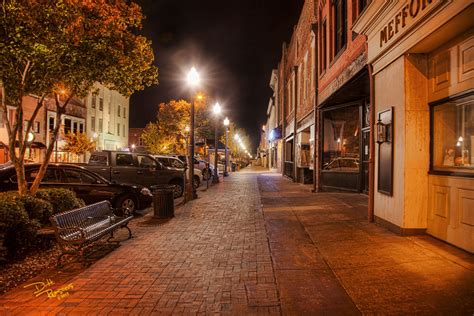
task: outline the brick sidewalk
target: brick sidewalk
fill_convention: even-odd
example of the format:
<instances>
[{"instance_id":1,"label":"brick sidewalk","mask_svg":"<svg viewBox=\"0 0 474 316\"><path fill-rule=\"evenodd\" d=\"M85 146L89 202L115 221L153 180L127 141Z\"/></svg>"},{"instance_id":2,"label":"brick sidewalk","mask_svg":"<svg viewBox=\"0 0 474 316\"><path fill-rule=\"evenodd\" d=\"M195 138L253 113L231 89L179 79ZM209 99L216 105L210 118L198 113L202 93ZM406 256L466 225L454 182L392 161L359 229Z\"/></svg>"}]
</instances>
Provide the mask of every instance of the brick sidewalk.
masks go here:
<instances>
[{"instance_id":1,"label":"brick sidewalk","mask_svg":"<svg viewBox=\"0 0 474 316\"><path fill-rule=\"evenodd\" d=\"M428 237L400 237L365 220L367 199L364 195L333 193L312 194L309 187L295 184L275 174L262 174L262 169L254 167L232 175L221 183L200 194L200 198L178 209L175 218L168 221L157 221L148 216L135 219L132 224L135 238L127 241L88 268L46 272L36 280L52 279L57 287L72 283L74 288L69 297L62 300L34 297L31 289L18 288L0 297L0 315L21 314L133 315L194 314L210 314L214 313L240 315L255 314L261 315L344 314L352 315L381 313L386 314L471 314L474 309L474 256Z\"/></svg>"},{"instance_id":2,"label":"brick sidewalk","mask_svg":"<svg viewBox=\"0 0 474 316\"><path fill-rule=\"evenodd\" d=\"M46 274L37 280L48 277L59 286L71 283L76 287L69 297L63 300L49 299L44 296L34 299L31 289L17 288L0 298L0 314L37 314L41 313L118 315L123 314L194 314L198 312L206 313L243 314L280 314L280 306L263 218L260 207L256 175L234 174L221 183L200 194L200 198L177 210L175 219L160 224L145 217L133 225L133 232L136 238L123 242L121 246L85 270L73 277L58 273Z\"/></svg>"},{"instance_id":3,"label":"brick sidewalk","mask_svg":"<svg viewBox=\"0 0 474 316\"><path fill-rule=\"evenodd\" d=\"M428 236L412 237L400 237L381 227L367 222L367 196L349 193L310 193L311 187L295 184L275 174L264 174L258 177L264 213L279 290L283 314L325 314L329 315L380 314L428 314L433 315L474 314L474 256Z\"/></svg>"}]
</instances>

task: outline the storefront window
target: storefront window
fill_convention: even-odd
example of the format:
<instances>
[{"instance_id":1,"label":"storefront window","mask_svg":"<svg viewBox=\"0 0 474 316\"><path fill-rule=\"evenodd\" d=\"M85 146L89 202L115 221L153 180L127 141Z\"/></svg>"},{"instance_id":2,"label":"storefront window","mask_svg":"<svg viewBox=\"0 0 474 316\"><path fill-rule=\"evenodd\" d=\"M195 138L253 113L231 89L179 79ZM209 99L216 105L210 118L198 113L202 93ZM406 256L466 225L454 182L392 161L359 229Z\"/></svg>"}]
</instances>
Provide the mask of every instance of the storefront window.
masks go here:
<instances>
[{"instance_id":1,"label":"storefront window","mask_svg":"<svg viewBox=\"0 0 474 316\"><path fill-rule=\"evenodd\" d=\"M473 153L474 141L474 95L470 95L459 99L450 101L432 107L432 112L432 140L433 138L432 167L433 170L443 171L466 172L474 174L474 157Z\"/></svg>"},{"instance_id":2,"label":"storefront window","mask_svg":"<svg viewBox=\"0 0 474 316\"><path fill-rule=\"evenodd\" d=\"M323 171L334 172L346 172L357 173L361 170L359 169L360 141L360 123L359 106L344 108L324 112L323 117L324 134L323 145Z\"/></svg>"}]
</instances>

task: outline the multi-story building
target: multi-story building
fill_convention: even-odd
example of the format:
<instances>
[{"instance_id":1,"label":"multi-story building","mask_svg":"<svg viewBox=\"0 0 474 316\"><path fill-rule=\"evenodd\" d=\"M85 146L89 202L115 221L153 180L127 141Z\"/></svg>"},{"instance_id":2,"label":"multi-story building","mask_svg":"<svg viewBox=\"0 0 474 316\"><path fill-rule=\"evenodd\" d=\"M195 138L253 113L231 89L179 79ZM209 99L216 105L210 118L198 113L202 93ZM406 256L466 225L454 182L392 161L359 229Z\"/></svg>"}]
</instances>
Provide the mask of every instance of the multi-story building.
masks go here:
<instances>
[{"instance_id":1,"label":"multi-story building","mask_svg":"<svg viewBox=\"0 0 474 316\"><path fill-rule=\"evenodd\" d=\"M39 162L44 158L44 154L46 135L45 112L44 107L41 107L38 112L29 134L24 136L31 139L30 147L26 153L26 158L29 160ZM0 109L0 163L4 163L10 160L8 147L9 141L6 124L2 111ZM38 97L32 96L25 96L23 99L23 112L26 119L31 117L37 105ZM7 117L12 127L15 119L15 115L16 111L15 107L7 106ZM24 123L26 128L27 120Z\"/></svg>"},{"instance_id":2,"label":"multi-story building","mask_svg":"<svg viewBox=\"0 0 474 316\"><path fill-rule=\"evenodd\" d=\"M82 133L85 131L87 110L85 105L82 99L72 98L66 107L66 113L61 116L60 124L60 128L57 139L55 143L52 155L50 159L51 162L85 162L85 155L75 155L65 150L64 147L66 143L65 139L65 135L69 133ZM57 123L57 118L56 105L54 100L48 99L46 102L46 117L44 121L46 126L46 146L48 146L52 140L52 133Z\"/></svg>"},{"instance_id":3,"label":"multi-story building","mask_svg":"<svg viewBox=\"0 0 474 316\"><path fill-rule=\"evenodd\" d=\"M121 95L117 92L106 88L99 84L95 84L94 88L84 99L72 98L66 108L66 113L61 116L60 129L51 158L51 162L85 162L85 155L76 156L64 150L65 142L65 134L70 133L86 133L91 140L95 140L98 150L106 149L115 150L128 148L129 116L129 98ZM27 153L27 158L32 161L41 162L44 158L45 150L52 138L52 132L57 123L55 100L46 98L36 117L29 136L32 140ZM10 160L8 152L8 137L4 119L0 112L0 164ZM38 101L38 96L25 96L23 102L24 117L28 119L32 114ZM11 124L13 123L16 108L9 106L7 115Z\"/></svg>"},{"instance_id":4,"label":"multi-story building","mask_svg":"<svg viewBox=\"0 0 474 316\"><path fill-rule=\"evenodd\" d=\"M87 135L96 141L96 146L98 150L128 150L129 122L129 98L122 95L116 91L111 90L99 84L95 84L94 87L84 100L87 107L87 120L86 129Z\"/></svg>"},{"instance_id":5,"label":"multi-story building","mask_svg":"<svg viewBox=\"0 0 474 316\"><path fill-rule=\"evenodd\" d=\"M366 42L364 36L353 32L352 27L367 5L367 1L323 0L318 0L318 61L317 66L318 86L318 119L318 150L316 164L319 170L315 185L315 189L330 189L347 190L359 192L368 192L369 186L369 176L370 128L369 118L370 108L369 87L370 83L367 65Z\"/></svg>"},{"instance_id":6,"label":"multi-story building","mask_svg":"<svg viewBox=\"0 0 474 316\"><path fill-rule=\"evenodd\" d=\"M375 220L402 234L427 233L474 253L474 18L474 4L470 1L395 1L381 0L371 2L355 23L353 30L367 36L368 46L368 62L372 69L373 122L377 125L376 146L374 152L375 168L374 183L370 201L369 215L375 215Z\"/></svg>"},{"instance_id":7,"label":"multi-story building","mask_svg":"<svg viewBox=\"0 0 474 316\"><path fill-rule=\"evenodd\" d=\"M267 110L267 120L266 127L267 131L266 140L268 143L269 168L278 172L282 173L282 147L280 117L280 109L279 86L279 82L278 69L274 69L271 74L270 87L274 93L270 99L269 104Z\"/></svg>"},{"instance_id":8,"label":"multi-story building","mask_svg":"<svg viewBox=\"0 0 474 316\"><path fill-rule=\"evenodd\" d=\"M280 70L280 77L278 81L283 98L281 98L283 128L284 136L284 165L283 170L285 175L292 178L296 181L307 183L312 181L313 177L312 169L314 168L311 142L314 142L314 111L316 99L316 78L315 74L316 52L316 36L315 32L316 18L315 2L311 0L306 0L303 6L301 14L289 44L283 46L282 61L279 66Z\"/></svg>"}]
</instances>

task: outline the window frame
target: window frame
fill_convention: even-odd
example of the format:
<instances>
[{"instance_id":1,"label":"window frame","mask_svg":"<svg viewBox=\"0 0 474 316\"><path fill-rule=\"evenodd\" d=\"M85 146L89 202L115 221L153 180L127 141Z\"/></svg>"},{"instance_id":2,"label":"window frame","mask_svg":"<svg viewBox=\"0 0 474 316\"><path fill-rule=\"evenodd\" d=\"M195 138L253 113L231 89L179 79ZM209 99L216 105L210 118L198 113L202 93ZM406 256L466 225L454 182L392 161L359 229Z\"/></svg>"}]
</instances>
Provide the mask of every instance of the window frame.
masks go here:
<instances>
[{"instance_id":1,"label":"window frame","mask_svg":"<svg viewBox=\"0 0 474 316\"><path fill-rule=\"evenodd\" d=\"M325 16L321 23L321 38L322 36L321 43L321 50L320 71L320 75L322 75L326 72L327 64L327 19Z\"/></svg>"},{"instance_id":2,"label":"window frame","mask_svg":"<svg viewBox=\"0 0 474 316\"><path fill-rule=\"evenodd\" d=\"M347 0L335 0L332 7L333 21L333 57L332 55L333 63L337 59L347 46L347 31L348 27L347 14ZM338 7L340 7L341 18L337 13L338 12ZM338 50L338 39L341 40L340 46ZM338 19L341 23L340 28L336 27L338 26ZM342 33L339 34L339 28Z\"/></svg>"},{"instance_id":3,"label":"window frame","mask_svg":"<svg viewBox=\"0 0 474 316\"><path fill-rule=\"evenodd\" d=\"M91 100L91 108L95 109L96 108L97 100L97 95L93 94L92 93Z\"/></svg>"},{"instance_id":4,"label":"window frame","mask_svg":"<svg viewBox=\"0 0 474 316\"><path fill-rule=\"evenodd\" d=\"M429 153L430 157L429 168L428 174L435 175L448 176L452 176L468 178L474 178L474 172L463 172L461 167L459 171L449 170L445 170L435 169L433 164L434 156L434 110L436 106L442 105L446 103L455 101L472 96L474 96L474 89L470 89L447 97L429 103L430 119L430 148ZM471 152L473 149L471 147Z\"/></svg>"}]
</instances>

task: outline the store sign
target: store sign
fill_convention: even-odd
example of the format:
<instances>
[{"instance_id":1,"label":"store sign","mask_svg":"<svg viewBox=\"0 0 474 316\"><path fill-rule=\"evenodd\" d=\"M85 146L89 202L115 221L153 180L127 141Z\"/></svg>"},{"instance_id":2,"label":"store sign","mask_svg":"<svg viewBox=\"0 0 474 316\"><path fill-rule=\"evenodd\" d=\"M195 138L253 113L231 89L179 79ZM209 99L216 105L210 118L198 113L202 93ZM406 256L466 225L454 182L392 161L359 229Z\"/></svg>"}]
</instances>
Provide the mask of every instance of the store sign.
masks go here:
<instances>
[{"instance_id":1,"label":"store sign","mask_svg":"<svg viewBox=\"0 0 474 316\"><path fill-rule=\"evenodd\" d=\"M402 33L410 27L414 22L427 14L431 9L436 7L432 4L437 1L431 0L408 0L407 2L383 28L379 31L380 37L380 48L381 48L397 35Z\"/></svg>"}]
</instances>

